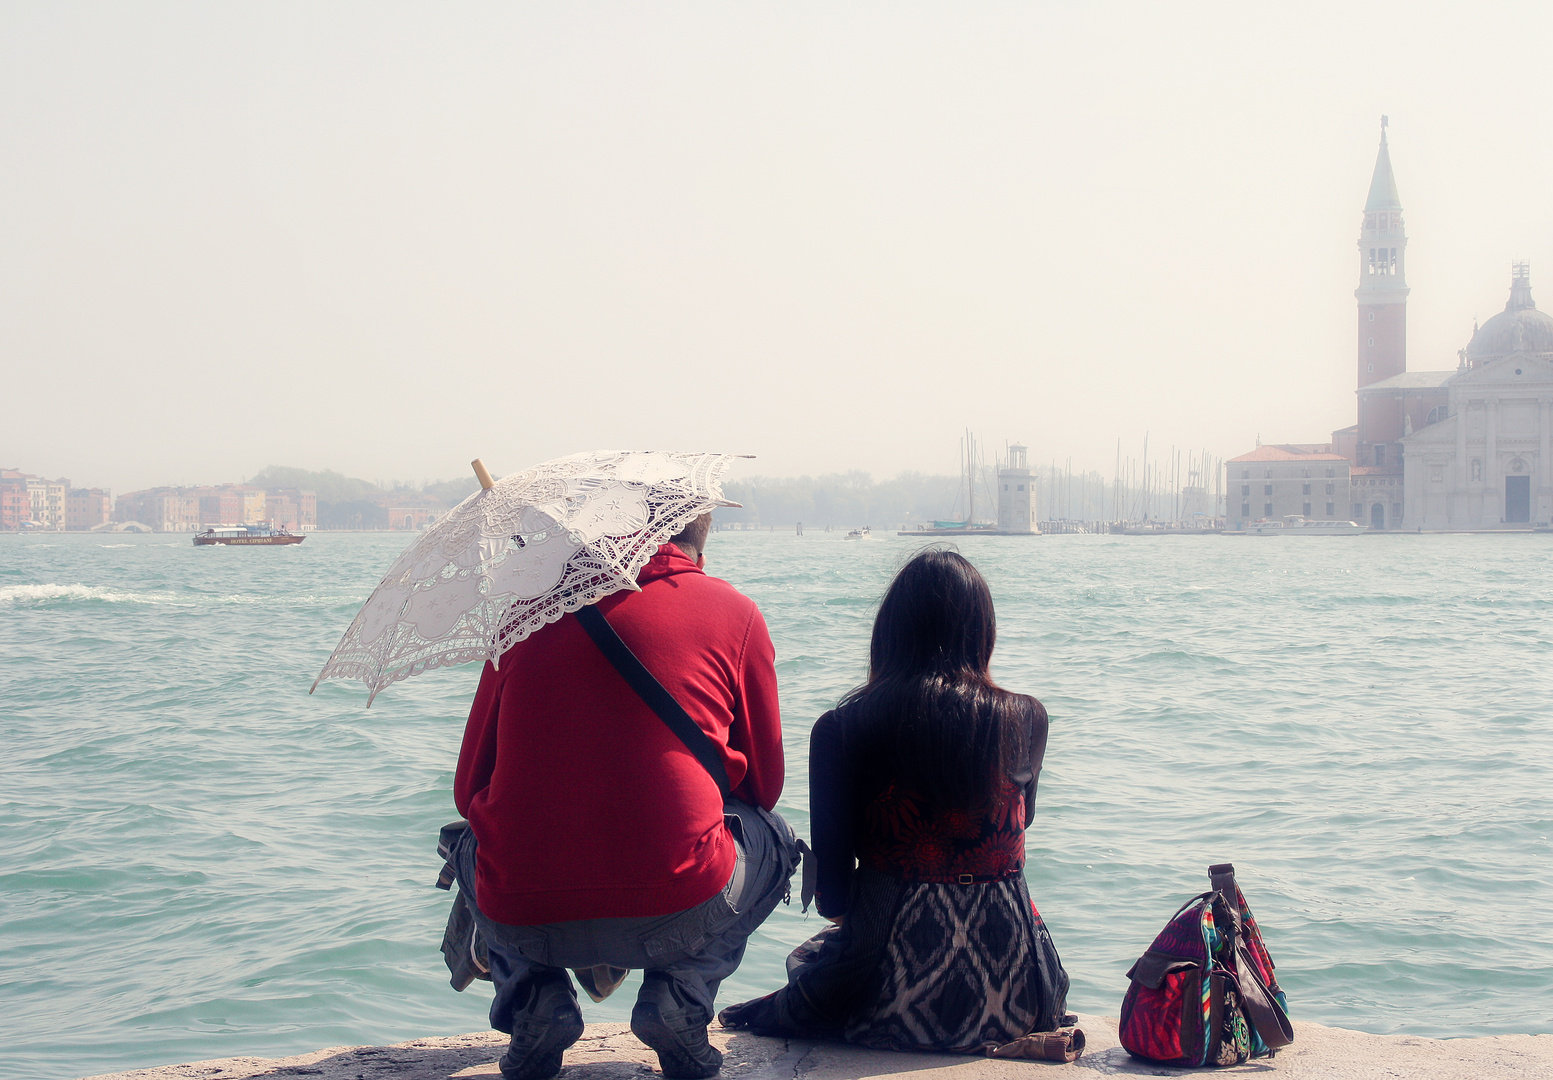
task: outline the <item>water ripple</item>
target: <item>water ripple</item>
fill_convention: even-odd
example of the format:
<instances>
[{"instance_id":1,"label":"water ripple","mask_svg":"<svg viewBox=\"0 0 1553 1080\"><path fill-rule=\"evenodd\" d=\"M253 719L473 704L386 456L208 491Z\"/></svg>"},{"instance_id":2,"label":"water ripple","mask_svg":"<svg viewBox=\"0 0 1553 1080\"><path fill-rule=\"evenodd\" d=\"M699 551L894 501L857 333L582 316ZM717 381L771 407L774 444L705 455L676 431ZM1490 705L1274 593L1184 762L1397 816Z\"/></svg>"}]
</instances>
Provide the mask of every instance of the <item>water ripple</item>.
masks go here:
<instances>
[{"instance_id":1,"label":"water ripple","mask_svg":"<svg viewBox=\"0 0 1553 1080\"><path fill-rule=\"evenodd\" d=\"M1053 729L1026 874L1071 973L1077 1010L1115 1014L1129 965L1178 903L1205 887L1208 863L1234 860L1299 1018L1378 1031L1440 1036L1553 1029L1553 879L1548 808L1553 587L1541 538L1389 537L1244 540L1075 537L967 540L961 547L987 574L999 607L998 679L1047 703ZM61 1077L213 1056L294 1053L330 1044L382 1042L483 1027L486 992L451 993L436 950L448 898L433 888L435 830L451 817L452 770L476 671L457 668L394 685L367 713L361 687L330 682L309 697L312 678L405 537L319 534L282 551L202 549L166 538L0 537L0 820L11 856L0 870L0 1010L8 1035L0 1078ZM713 538L710 565L761 604L777 645L789 780L781 808L805 835L808 726L865 673L868 624L890 575L919 543L734 532ZM781 983L783 956L820 922L783 906L757 935L723 1000L763 993ZM630 990L587 1010L591 1020L625 1019Z\"/></svg>"}]
</instances>

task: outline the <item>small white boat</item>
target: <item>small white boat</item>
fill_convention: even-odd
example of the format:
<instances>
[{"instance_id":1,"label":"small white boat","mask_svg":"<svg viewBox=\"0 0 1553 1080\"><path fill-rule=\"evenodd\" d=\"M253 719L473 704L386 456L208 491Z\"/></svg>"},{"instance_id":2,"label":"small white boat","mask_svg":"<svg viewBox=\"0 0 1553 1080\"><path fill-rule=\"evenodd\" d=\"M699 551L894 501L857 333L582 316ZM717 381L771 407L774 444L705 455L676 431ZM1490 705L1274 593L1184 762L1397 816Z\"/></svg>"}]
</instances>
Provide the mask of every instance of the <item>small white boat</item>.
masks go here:
<instances>
[{"instance_id":1,"label":"small white boat","mask_svg":"<svg viewBox=\"0 0 1553 1080\"><path fill-rule=\"evenodd\" d=\"M844 540L849 541L867 539L871 537L871 532L870 527L866 526L861 529L852 529L845 535Z\"/></svg>"},{"instance_id":2,"label":"small white boat","mask_svg":"<svg viewBox=\"0 0 1553 1080\"><path fill-rule=\"evenodd\" d=\"M1287 515L1280 521L1262 519L1249 523L1246 527L1246 532L1256 535L1300 535L1305 536L1328 535L1357 535L1366 532L1366 528L1353 521L1321 520L1307 519L1300 515Z\"/></svg>"}]
</instances>

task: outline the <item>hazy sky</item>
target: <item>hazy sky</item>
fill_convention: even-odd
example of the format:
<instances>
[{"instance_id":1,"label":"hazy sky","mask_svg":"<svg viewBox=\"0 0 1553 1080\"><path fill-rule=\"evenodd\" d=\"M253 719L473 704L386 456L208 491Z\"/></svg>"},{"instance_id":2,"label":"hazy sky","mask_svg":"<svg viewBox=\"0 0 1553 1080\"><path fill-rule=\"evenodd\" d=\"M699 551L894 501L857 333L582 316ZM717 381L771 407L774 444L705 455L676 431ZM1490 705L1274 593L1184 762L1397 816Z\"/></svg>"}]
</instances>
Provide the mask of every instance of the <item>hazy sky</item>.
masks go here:
<instances>
[{"instance_id":1,"label":"hazy sky","mask_svg":"<svg viewBox=\"0 0 1553 1080\"><path fill-rule=\"evenodd\" d=\"M475 455L500 473L573 450L610 446L729 450L759 456L742 473L954 471L961 429L1110 472L1118 438L1237 454L1265 441L1317 441L1354 419L1356 239L1384 111L1409 234L1409 367L1451 368L1474 323L1504 306L1511 259L1528 258L1544 306L1553 305L1553 82L1546 73L1553 4L760 4L6 3L0 6L0 464L116 489L240 479L274 462L400 480L460 476Z\"/></svg>"}]
</instances>

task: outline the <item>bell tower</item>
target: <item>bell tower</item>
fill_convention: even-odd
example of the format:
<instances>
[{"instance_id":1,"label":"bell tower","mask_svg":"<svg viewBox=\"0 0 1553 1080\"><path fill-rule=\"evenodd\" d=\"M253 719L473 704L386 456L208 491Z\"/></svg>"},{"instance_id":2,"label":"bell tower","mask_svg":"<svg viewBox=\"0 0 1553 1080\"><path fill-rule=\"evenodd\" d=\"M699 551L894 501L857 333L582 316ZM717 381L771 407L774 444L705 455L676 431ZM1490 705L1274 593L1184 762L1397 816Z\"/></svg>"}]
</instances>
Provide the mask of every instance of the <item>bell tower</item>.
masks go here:
<instances>
[{"instance_id":1,"label":"bell tower","mask_svg":"<svg viewBox=\"0 0 1553 1080\"><path fill-rule=\"evenodd\" d=\"M1406 300L1409 293L1405 273L1407 239L1387 141L1388 118L1382 117L1379 149L1366 203L1358 247L1359 283L1355 293L1358 302L1357 387L1362 388L1406 371ZM1403 435L1401 400L1361 400L1358 421L1358 459L1369 465L1373 444L1392 444Z\"/></svg>"}]
</instances>

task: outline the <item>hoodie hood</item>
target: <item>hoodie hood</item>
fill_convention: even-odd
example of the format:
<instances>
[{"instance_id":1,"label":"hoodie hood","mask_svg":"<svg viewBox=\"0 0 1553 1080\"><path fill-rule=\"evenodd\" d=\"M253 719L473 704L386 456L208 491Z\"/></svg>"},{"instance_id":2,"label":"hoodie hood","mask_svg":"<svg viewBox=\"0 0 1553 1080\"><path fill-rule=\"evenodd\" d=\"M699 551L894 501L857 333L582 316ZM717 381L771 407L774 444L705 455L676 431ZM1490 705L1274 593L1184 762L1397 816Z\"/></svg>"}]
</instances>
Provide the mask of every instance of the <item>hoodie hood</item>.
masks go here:
<instances>
[{"instance_id":1,"label":"hoodie hood","mask_svg":"<svg viewBox=\"0 0 1553 1080\"><path fill-rule=\"evenodd\" d=\"M704 574L703 570L674 544L666 542L659 549L640 570L637 579L638 585L644 586L650 582L683 574Z\"/></svg>"}]
</instances>

